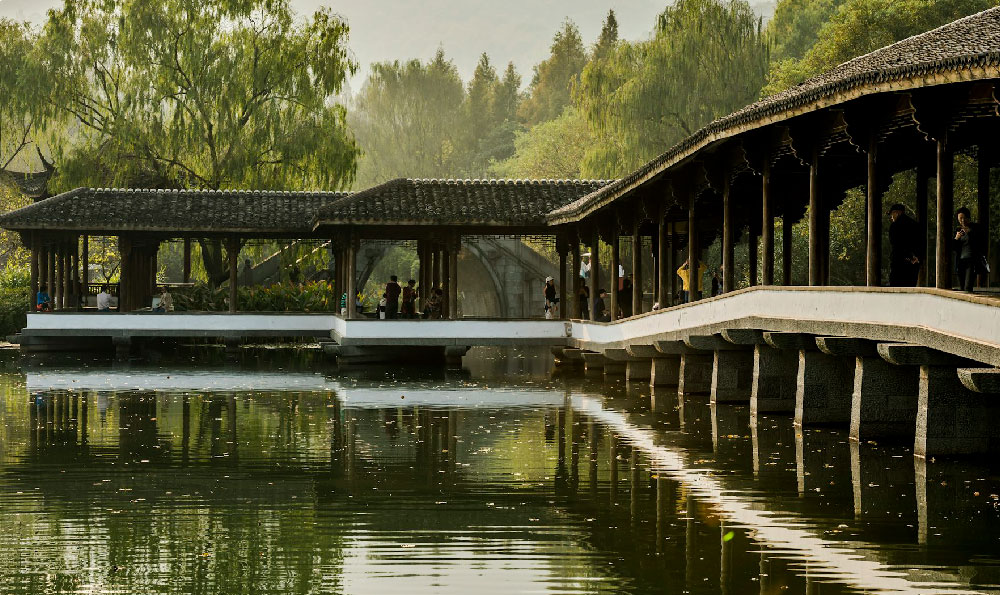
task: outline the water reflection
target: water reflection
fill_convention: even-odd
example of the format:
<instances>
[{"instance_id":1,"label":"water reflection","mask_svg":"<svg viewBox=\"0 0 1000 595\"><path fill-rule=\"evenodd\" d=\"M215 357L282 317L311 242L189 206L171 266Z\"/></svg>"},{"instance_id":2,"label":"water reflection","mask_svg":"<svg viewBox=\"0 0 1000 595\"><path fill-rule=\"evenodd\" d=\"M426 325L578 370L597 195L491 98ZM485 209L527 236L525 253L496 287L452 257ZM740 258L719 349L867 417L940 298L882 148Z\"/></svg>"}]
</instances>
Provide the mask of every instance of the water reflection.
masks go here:
<instances>
[{"instance_id":1,"label":"water reflection","mask_svg":"<svg viewBox=\"0 0 1000 595\"><path fill-rule=\"evenodd\" d=\"M565 371L552 375L542 354L487 351L460 373L367 368L345 374L308 362L269 360L246 367L35 368L0 375L0 580L3 593L123 592L232 593L540 592L587 593L724 593L997 592L998 482L992 469L941 462L915 466L908 450L849 442L844 431L796 431L788 417L750 417L746 407L710 406L706 398L648 386L584 379Z\"/></svg>"}]
</instances>

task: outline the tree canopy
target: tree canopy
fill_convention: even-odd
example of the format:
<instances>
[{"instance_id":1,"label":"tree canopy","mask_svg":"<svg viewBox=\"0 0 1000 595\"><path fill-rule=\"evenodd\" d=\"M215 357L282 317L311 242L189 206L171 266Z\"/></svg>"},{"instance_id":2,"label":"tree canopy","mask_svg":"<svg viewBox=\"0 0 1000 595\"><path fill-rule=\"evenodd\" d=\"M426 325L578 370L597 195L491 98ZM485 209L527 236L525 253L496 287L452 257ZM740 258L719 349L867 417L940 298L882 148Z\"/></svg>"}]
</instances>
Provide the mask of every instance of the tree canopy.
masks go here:
<instances>
[{"instance_id":1,"label":"tree canopy","mask_svg":"<svg viewBox=\"0 0 1000 595\"><path fill-rule=\"evenodd\" d=\"M218 188L233 186L253 188L347 187L354 175L357 150L345 124L345 109L333 100L356 65L347 50L348 25L328 10L319 10L309 20L297 21L287 0L66 0L61 9L50 11L41 40L42 55L54 81L52 103L65 114L73 133L59 148L59 172L63 187L113 184Z\"/></svg>"},{"instance_id":2,"label":"tree canopy","mask_svg":"<svg viewBox=\"0 0 1000 595\"><path fill-rule=\"evenodd\" d=\"M646 41L621 43L606 59L594 59L585 68L574 99L598 141L586 151L581 170L584 176L605 178L618 176L637 167L712 120L750 103L757 98L767 73L768 51L759 20L744 0L680 0L660 14L654 37Z\"/></svg>"},{"instance_id":3,"label":"tree canopy","mask_svg":"<svg viewBox=\"0 0 1000 595\"><path fill-rule=\"evenodd\" d=\"M551 48L551 55L536 66L529 90L528 98L524 102L521 109L521 118L529 125L556 118L571 101L571 90L587 63L587 57L582 38L576 25L571 21L567 20L560 31L555 34Z\"/></svg>"}]
</instances>

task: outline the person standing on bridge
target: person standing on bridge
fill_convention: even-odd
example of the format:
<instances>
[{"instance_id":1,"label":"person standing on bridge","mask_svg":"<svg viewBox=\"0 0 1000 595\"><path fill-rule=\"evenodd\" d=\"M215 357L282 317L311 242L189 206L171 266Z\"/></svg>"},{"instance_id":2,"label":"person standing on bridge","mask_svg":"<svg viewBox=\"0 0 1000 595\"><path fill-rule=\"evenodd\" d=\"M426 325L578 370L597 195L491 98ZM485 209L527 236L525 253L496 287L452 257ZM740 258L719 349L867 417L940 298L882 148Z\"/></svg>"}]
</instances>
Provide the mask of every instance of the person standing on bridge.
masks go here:
<instances>
[{"instance_id":1,"label":"person standing on bridge","mask_svg":"<svg viewBox=\"0 0 1000 595\"><path fill-rule=\"evenodd\" d=\"M385 313L385 318L389 320L396 319L399 311L399 300L402 290L400 286L396 275L392 275L385 288L385 298L386 302Z\"/></svg>"},{"instance_id":2,"label":"person standing on bridge","mask_svg":"<svg viewBox=\"0 0 1000 595\"><path fill-rule=\"evenodd\" d=\"M408 282L407 286L402 289L401 313L403 318L408 319L416 317L415 302L418 297L416 287L416 280L410 279Z\"/></svg>"},{"instance_id":3,"label":"person standing on bridge","mask_svg":"<svg viewBox=\"0 0 1000 595\"><path fill-rule=\"evenodd\" d=\"M989 267L986 257L986 240L978 224L973 222L968 208L962 207L955 213L959 225L955 236L956 250L958 257L958 273L959 281L962 291L973 292L977 274L989 274Z\"/></svg>"},{"instance_id":4,"label":"person standing on bridge","mask_svg":"<svg viewBox=\"0 0 1000 595\"><path fill-rule=\"evenodd\" d=\"M558 317L558 306L559 300L553 277L549 276L545 278L544 299L545 304L544 309L546 319L553 319Z\"/></svg>"},{"instance_id":5,"label":"person standing on bridge","mask_svg":"<svg viewBox=\"0 0 1000 595\"><path fill-rule=\"evenodd\" d=\"M611 314L606 305L605 299L607 298L608 294L604 288L598 290L598 296L594 302L595 321L600 322L611 322Z\"/></svg>"},{"instance_id":6,"label":"person standing on bridge","mask_svg":"<svg viewBox=\"0 0 1000 595\"><path fill-rule=\"evenodd\" d=\"M920 255L924 251L921 231L916 221L907 215L905 206L897 203L890 207L889 214L891 221L889 228L890 260L889 285L895 287L913 287L917 285L918 276L921 265Z\"/></svg>"},{"instance_id":7,"label":"person standing on bridge","mask_svg":"<svg viewBox=\"0 0 1000 595\"><path fill-rule=\"evenodd\" d=\"M676 274L681 278L682 284L682 302L687 303L692 302L692 284L696 288L700 296L703 289L703 277L707 267L699 260L697 263L697 273L689 270L689 261L685 259L685 262L677 269ZM696 274L696 279L690 279Z\"/></svg>"}]
</instances>

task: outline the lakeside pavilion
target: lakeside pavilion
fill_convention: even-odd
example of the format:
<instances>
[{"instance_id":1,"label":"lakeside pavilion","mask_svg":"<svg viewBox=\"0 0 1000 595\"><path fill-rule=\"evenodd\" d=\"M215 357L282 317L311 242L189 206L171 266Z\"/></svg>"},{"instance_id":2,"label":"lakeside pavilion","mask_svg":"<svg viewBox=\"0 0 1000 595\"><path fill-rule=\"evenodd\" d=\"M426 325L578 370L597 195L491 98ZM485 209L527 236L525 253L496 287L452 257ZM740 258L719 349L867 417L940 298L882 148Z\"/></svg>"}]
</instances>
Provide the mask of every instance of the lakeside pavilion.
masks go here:
<instances>
[{"instance_id":1,"label":"lakeside pavilion","mask_svg":"<svg viewBox=\"0 0 1000 595\"><path fill-rule=\"evenodd\" d=\"M720 240L724 293L736 289L735 245L746 242L749 285L792 285L792 225L805 218L808 226L808 286L831 286L830 213L841 205L848 189L863 188L866 196L866 229L865 270L868 287L882 285L883 195L895 174L915 170L917 182L914 199L916 220L928 231L922 285L952 289L950 246L953 235L955 154L974 156L978 169L978 223L990 235L990 172L1000 159L1000 7L979 13L844 63L830 71L713 122L632 173L616 181L396 180L357 193L99 189L82 187L0 216L1 227L17 232L31 251L32 290L44 281L54 292L57 306L70 309L77 281L86 283L88 255L82 237L96 234L118 236L122 262L120 296L122 312L147 306L154 291L156 250L163 241L183 239L189 257L191 239L222 239L227 245L230 277L236 279L238 245L249 239L323 239L334 245L334 291L353 295L357 287L355 255L360 240L416 240L422 286L444 286L447 316L457 317L458 285L456 260L461 238L486 235L544 237L555 242L560 262L559 288L566 316L579 317L577 295L581 245L593 253L591 288L601 287L600 248L610 245L611 271L619 270L622 238L650 249L633 249L631 268L638 289L651 277L653 302L643 300L643 291L633 291L632 313L639 315L655 303L673 305L677 279L673 272L683 260L702 261L705 248ZM230 284L230 310L237 311L236 282ZM617 292L611 291L611 315L618 313ZM989 256L996 270L998 248L991 244ZM933 177L937 191L931 201L928 184ZM348 300L348 318L355 316L353 300ZM781 263L776 262L776 246L781 246Z\"/></svg>"}]
</instances>

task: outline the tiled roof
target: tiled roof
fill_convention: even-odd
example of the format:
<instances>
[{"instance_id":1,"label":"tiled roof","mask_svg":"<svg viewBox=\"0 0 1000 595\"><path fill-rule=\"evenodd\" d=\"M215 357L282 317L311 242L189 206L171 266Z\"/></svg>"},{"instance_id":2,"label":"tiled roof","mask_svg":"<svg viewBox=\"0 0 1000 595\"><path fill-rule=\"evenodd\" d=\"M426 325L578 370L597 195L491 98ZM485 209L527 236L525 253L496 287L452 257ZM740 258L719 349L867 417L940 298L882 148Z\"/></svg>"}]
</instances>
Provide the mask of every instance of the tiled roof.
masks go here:
<instances>
[{"instance_id":1,"label":"tiled roof","mask_svg":"<svg viewBox=\"0 0 1000 595\"><path fill-rule=\"evenodd\" d=\"M296 233L308 235L312 229L312 219L318 210L346 198L349 193L331 192L226 191L109 189L79 188L44 200L0 216L0 225L7 229L70 230L113 233L124 231L278 234Z\"/></svg>"},{"instance_id":2,"label":"tiled roof","mask_svg":"<svg viewBox=\"0 0 1000 595\"><path fill-rule=\"evenodd\" d=\"M846 100L856 95L886 91L889 83L933 75L963 73L963 80L1000 77L1000 7L978 13L851 60L785 91L770 96L709 124L637 170L598 191L554 211L549 217L550 222L559 223L582 216L627 191L650 176L667 169L709 143L770 122Z\"/></svg>"},{"instance_id":3,"label":"tiled roof","mask_svg":"<svg viewBox=\"0 0 1000 595\"><path fill-rule=\"evenodd\" d=\"M47 193L47 184L54 171L49 169L41 172L20 172L4 170L0 171L0 175L7 176L18 188L26 197L37 200L45 197Z\"/></svg>"},{"instance_id":4,"label":"tiled roof","mask_svg":"<svg viewBox=\"0 0 1000 595\"><path fill-rule=\"evenodd\" d=\"M317 225L357 224L455 224L497 226L522 225L544 225L546 214L610 183L602 180L467 180L397 179L352 195L349 199L321 208L315 220Z\"/></svg>"}]
</instances>

